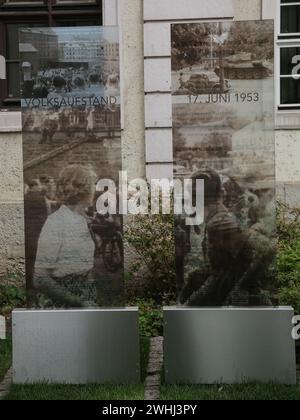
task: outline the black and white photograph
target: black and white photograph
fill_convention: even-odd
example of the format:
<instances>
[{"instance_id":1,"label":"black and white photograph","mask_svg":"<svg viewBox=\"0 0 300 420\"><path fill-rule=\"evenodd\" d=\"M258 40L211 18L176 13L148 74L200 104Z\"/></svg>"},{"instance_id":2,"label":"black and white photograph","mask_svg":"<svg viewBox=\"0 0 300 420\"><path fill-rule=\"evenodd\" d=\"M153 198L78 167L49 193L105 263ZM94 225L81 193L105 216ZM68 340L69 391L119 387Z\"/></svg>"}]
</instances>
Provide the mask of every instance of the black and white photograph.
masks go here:
<instances>
[{"instance_id":1,"label":"black and white photograph","mask_svg":"<svg viewBox=\"0 0 300 420\"><path fill-rule=\"evenodd\" d=\"M119 97L119 59L118 32L115 28L86 28L82 30L75 28L63 28L43 29L23 29L20 34L22 91L25 233L26 277L28 305L34 307L51 308L106 307L123 305L123 228L122 218L108 213L99 214L96 209L97 198L106 191L95 191L100 179L111 179L117 183L121 164L120 112Z\"/></svg>"},{"instance_id":2,"label":"black and white photograph","mask_svg":"<svg viewBox=\"0 0 300 420\"><path fill-rule=\"evenodd\" d=\"M20 30L20 53L22 78L21 79L21 92L24 103L22 107L38 107L61 108L67 106L90 106L111 104L111 100L106 99L110 96L119 96L120 79L119 70L119 53L118 32L115 28L83 27L75 28L24 28Z\"/></svg>"},{"instance_id":3,"label":"black and white photograph","mask_svg":"<svg viewBox=\"0 0 300 420\"><path fill-rule=\"evenodd\" d=\"M176 246L178 297L180 304L191 306L269 306L274 304L274 283L276 232L274 118L273 109L274 39L273 21L237 22L172 25L173 138L174 146L174 176L180 178L190 178L194 180L204 180L204 223L199 226L188 227L180 217L176 222Z\"/></svg>"}]
</instances>

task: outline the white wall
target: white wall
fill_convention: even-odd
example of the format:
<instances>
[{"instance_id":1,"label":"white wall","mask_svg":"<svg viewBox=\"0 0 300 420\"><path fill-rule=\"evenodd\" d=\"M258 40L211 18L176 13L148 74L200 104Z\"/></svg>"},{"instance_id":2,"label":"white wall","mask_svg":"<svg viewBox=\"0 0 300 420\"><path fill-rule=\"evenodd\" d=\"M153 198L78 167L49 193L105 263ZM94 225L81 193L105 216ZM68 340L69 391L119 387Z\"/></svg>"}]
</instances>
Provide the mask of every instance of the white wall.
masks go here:
<instances>
[{"instance_id":1,"label":"white wall","mask_svg":"<svg viewBox=\"0 0 300 420\"><path fill-rule=\"evenodd\" d=\"M144 120L144 103L143 99L144 85L143 71L144 67L143 60L143 0L119 0L119 21L121 32L121 61L122 83L122 96L123 100L122 115L123 128L122 137L123 163L123 170L128 170L128 178L144 177L145 173L145 143Z\"/></svg>"},{"instance_id":2,"label":"white wall","mask_svg":"<svg viewBox=\"0 0 300 420\"><path fill-rule=\"evenodd\" d=\"M103 22L104 26L110 26L119 25L120 37L120 50L122 113L122 140L123 162L123 169L128 171L129 178L145 177L145 145L144 122L144 103L143 99L144 85L143 68L144 70L143 55L143 0L103 0Z\"/></svg>"},{"instance_id":3,"label":"white wall","mask_svg":"<svg viewBox=\"0 0 300 420\"><path fill-rule=\"evenodd\" d=\"M299 163L300 157L300 131L299 130L276 130L276 172L277 190L278 198L286 202L292 206L300 207L300 167Z\"/></svg>"},{"instance_id":4,"label":"white wall","mask_svg":"<svg viewBox=\"0 0 300 420\"><path fill-rule=\"evenodd\" d=\"M234 3L235 10L234 14L235 18L235 20L241 21L242 20L260 20L262 16L262 0L234 0L235 4ZM276 0L270 0L275 3Z\"/></svg>"},{"instance_id":5,"label":"white wall","mask_svg":"<svg viewBox=\"0 0 300 420\"><path fill-rule=\"evenodd\" d=\"M276 117L275 145L276 155L276 179L278 199L282 200L293 206L300 207L300 167L299 163L300 159L300 111L289 111L285 112L277 112ZM262 14L264 19L275 19L275 39L277 42L277 32L279 32L278 0L262 0ZM276 68L276 82L278 82L279 72L279 64ZM279 63L279 58L278 51L276 45L276 60ZM279 84L275 87L278 91Z\"/></svg>"},{"instance_id":6,"label":"white wall","mask_svg":"<svg viewBox=\"0 0 300 420\"><path fill-rule=\"evenodd\" d=\"M24 254L23 202L23 185L22 152L22 138L20 133L11 132L5 133L0 133L0 177L1 181L0 186L0 275L5 274L7 270L12 270L16 268L23 270Z\"/></svg>"}]
</instances>

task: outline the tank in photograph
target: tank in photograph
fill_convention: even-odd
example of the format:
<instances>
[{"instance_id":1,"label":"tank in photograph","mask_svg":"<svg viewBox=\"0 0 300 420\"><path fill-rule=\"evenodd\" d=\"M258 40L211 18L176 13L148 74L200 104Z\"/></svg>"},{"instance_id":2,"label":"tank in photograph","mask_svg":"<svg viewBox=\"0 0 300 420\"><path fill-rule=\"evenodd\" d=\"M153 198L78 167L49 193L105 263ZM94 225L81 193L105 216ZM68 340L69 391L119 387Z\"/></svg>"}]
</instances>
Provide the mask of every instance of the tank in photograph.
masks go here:
<instances>
[{"instance_id":1,"label":"tank in photograph","mask_svg":"<svg viewBox=\"0 0 300 420\"><path fill-rule=\"evenodd\" d=\"M226 58L223 63L224 77L234 81L235 79L242 80L257 80L266 78L270 76L270 71L266 63L261 60L253 60L251 54L245 53L241 53L239 54L233 55ZM220 75L220 67L218 66L215 70L216 75Z\"/></svg>"},{"instance_id":2,"label":"tank in photograph","mask_svg":"<svg viewBox=\"0 0 300 420\"><path fill-rule=\"evenodd\" d=\"M224 87L220 82L220 78L215 72L211 71L206 71L199 74L195 74L191 75L188 81L182 83L182 88L186 90L190 93L196 95L207 94L220 93L218 94L229 93L230 87L228 80L224 80Z\"/></svg>"}]
</instances>

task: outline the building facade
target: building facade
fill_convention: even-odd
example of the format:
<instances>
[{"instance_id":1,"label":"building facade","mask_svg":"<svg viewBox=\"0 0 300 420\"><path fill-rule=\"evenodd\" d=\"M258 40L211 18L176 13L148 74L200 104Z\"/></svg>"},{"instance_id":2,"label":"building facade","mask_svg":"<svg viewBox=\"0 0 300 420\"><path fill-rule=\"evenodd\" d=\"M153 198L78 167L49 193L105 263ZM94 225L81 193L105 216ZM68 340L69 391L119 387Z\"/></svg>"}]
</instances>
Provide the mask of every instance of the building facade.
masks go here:
<instances>
[{"instance_id":1,"label":"building facade","mask_svg":"<svg viewBox=\"0 0 300 420\"><path fill-rule=\"evenodd\" d=\"M28 2L18 2L18 10L14 9L13 2L0 0L0 56L6 57L7 69L0 68L0 96L1 100L0 125L0 275L17 266L22 267L24 252L22 154L21 114L18 108L18 94L19 90L17 30L25 26L32 27L56 25L60 26L103 25L120 25L120 56L121 60L123 169L128 171L129 177L171 177L173 172L171 77L171 53L170 24L177 22L198 22L210 20L251 20L274 19L276 56L275 63L276 72L274 93L276 117L275 125L277 194L279 198L294 206L300 205L300 81L297 75L300 71L300 1L287 2L282 0L114 0L92 1L68 2L68 6L57 0L49 12L46 0L37 7L38 18L33 18ZM63 44L60 48L66 60L72 60L87 52L73 46ZM119 52L117 46L106 43L98 53L108 55L111 63ZM31 46L39 50L43 41L40 37L37 41L28 40L23 48Z\"/></svg>"}]
</instances>

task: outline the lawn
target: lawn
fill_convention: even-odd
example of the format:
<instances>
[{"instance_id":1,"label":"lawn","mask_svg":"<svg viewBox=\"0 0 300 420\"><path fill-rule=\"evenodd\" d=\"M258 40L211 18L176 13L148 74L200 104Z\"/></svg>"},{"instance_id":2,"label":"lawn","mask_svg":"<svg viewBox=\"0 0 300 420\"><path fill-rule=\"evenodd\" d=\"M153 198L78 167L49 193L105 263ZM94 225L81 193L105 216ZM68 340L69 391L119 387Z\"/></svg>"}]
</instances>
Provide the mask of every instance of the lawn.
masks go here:
<instances>
[{"instance_id":1,"label":"lawn","mask_svg":"<svg viewBox=\"0 0 300 420\"><path fill-rule=\"evenodd\" d=\"M12 347L10 338L5 340L0 340L0 381L1 383L7 371L11 365L12 355Z\"/></svg>"},{"instance_id":2,"label":"lawn","mask_svg":"<svg viewBox=\"0 0 300 420\"><path fill-rule=\"evenodd\" d=\"M32 385L12 385L9 393L5 399L8 400L144 400L144 384L130 385L79 385L34 384ZM147 365L149 357L150 342L148 338L141 338L141 374L143 382L145 381Z\"/></svg>"},{"instance_id":3,"label":"lawn","mask_svg":"<svg viewBox=\"0 0 300 420\"><path fill-rule=\"evenodd\" d=\"M207 386L197 385L162 385L161 390L161 400L194 400L198 401L207 400L300 400L300 387L269 384L245 384L243 385L226 385L222 386L218 385Z\"/></svg>"},{"instance_id":4,"label":"lawn","mask_svg":"<svg viewBox=\"0 0 300 420\"><path fill-rule=\"evenodd\" d=\"M9 393L5 398L5 400L144 400L144 387L142 384L136 385L83 385L82 386L76 385L60 385L38 384L33 385L12 385Z\"/></svg>"}]
</instances>

